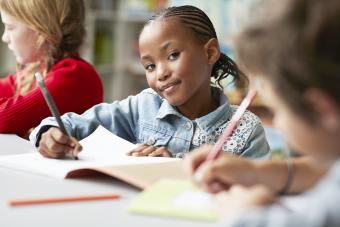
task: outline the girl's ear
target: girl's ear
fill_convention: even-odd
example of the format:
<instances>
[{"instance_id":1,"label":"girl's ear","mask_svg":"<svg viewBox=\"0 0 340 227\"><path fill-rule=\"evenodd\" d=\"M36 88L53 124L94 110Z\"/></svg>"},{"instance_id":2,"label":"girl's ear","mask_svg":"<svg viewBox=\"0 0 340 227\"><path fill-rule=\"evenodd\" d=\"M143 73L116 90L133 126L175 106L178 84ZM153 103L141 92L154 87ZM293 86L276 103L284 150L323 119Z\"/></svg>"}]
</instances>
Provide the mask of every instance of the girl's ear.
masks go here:
<instances>
[{"instance_id":1,"label":"girl's ear","mask_svg":"<svg viewBox=\"0 0 340 227\"><path fill-rule=\"evenodd\" d=\"M331 132L340 131L340 107L338 103L330 96L324 92L319 89L315 88L313 88L309 90L304 94L304 97L313 109L315 113L316 118L318 118L317 120L323 127Z\"/></svg>"},{"instance_id":2,"label":"girl's ear","mask_svg":"<svg viewBox=\"0 0 340 227\"><path fill-rule=\"evenodd\" d=\"M218 42L219 41L215 38L211 38L204 46L204 48L208 61L209 64L214 65L219 58L221 53L220 52L220 48Z\"/></svg>"}]
</instances>

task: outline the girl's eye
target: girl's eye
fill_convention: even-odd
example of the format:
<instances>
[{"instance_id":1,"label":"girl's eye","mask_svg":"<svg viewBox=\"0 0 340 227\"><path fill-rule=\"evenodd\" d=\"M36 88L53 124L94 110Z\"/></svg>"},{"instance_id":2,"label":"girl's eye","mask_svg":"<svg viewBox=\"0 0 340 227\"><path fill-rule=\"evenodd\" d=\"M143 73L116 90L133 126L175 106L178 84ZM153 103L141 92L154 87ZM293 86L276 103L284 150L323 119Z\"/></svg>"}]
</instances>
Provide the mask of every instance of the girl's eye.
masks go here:
<instances>
[{"instance_id":1,"label":"girl's eye","mask_svg":"<svg viewBox=\"0 0 340 227\"><path fill-rule=\"evenodd\" d=\"M149 65L145 65L145 70L149 72L151 72L155 67L155 65L153 64L147 64Z\"/></svg>"},{"instance_id":2,"label":"girl's eye","mask_svg":"<svg viewBox=\"0 0 340 227\"><path fill-rule=\"evenodd\" d=\"M178 58L180 54L179 52L174 52L170 54L168 58L170 60L174 60L178 59Z\"/></svg>"}]
</instances>

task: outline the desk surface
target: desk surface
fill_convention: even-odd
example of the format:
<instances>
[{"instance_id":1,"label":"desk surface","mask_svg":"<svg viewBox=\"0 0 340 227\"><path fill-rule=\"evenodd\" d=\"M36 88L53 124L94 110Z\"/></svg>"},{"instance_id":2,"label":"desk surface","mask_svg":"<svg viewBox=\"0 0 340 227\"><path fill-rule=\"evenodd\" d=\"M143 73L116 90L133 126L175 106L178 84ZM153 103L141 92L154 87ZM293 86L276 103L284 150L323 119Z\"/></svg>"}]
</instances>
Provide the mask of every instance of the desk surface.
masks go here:
<instances>
[{"instance_id":1,"label":"desk surface","mask_svg":"<svg viewBox=\"0 0 340 227\"><path fill-rule=\"evenodd\" d=\"M0 226L8 227L17 226L43 226L54 227L67 226L121 226L128 227L136 226L159 227L174 226L178 227L183 226L193 226L198 227L212 226L216 223L194 221L160 217L131 214L127 211L129 205L139 192L138 190L122 182L116 180L110 177L102 176L96 176L74 179L58 179L36 175L19 171L8 169L0 166ZM118 200L112 200L71 203L10 207L7 202L14 199L20 199L50 197L97 194L108 194L111 193L117 193L123 196ZM0 155L8 154L9 148L3 147L3 135L0 135Z\"/></svg>"}]
</instances>

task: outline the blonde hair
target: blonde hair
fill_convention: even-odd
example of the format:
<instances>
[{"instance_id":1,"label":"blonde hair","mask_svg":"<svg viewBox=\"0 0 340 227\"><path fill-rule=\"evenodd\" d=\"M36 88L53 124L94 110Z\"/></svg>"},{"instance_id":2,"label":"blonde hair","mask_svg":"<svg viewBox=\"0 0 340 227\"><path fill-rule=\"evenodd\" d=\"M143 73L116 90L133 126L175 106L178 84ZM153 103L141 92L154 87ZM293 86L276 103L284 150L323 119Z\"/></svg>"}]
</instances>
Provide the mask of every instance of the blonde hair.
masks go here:
<instances>
[{"instance_id":1,"label":"blonde hair","mask_svg":"<svg viewBox=\"0 0 340 227\"><path fill-rule=\"evenodd\" d=\"M40 58L39 62L27 65L17 65L18 76L17 85L17 94L26 94L31 88L34 81L34 74L36 70L41 71L45 76L52 66L65 57L71 57L74 53L78 51L83 41L85 34L85 27L84 22L85 12L83 0L0 0L0 9L17 19L20 20L33 30L38 31L38 38L36 42L37 49L44 47L45 52Z\"/></svg>"}]
</instances>

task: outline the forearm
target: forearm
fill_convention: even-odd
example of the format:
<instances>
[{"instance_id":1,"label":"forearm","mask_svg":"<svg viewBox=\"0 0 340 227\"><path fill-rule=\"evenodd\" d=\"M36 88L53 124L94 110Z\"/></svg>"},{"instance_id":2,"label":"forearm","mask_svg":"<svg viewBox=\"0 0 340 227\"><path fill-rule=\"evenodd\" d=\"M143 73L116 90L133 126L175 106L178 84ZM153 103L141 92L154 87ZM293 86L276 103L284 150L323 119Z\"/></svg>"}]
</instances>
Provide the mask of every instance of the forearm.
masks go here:
<instances>
[{"instance_id":1,"label":"forearm","mask_svg":"<svg viewBox=\"0 0 340 227\"><path fill-rule=\"evenodd\" d=\"M70 135L78 140L82 140L84 138L88 136L100 125L104 126L107 129L118 136L130 141L132 141L132 133L130 133L132 127L130 126L129 121L130 114L125 114L121 109L121 102L117 101L111 104L104 103L96 105L91 108L80 115L75 113L70 112L63 115L61 117L66 129ZM30 136L30 139L33 144L39 143L38 137L40 131L42 127L47 126L54 126L58 127L57 123L53 117L49 117L44 119L33 131Z\"/></svg>"},{"instance_id":2,"label":"forearm","mask_svg":"<svg viewBox=\"0 0 340 227\"><path fill-rule=\"evenodd\" d=\"M306 157L296 158L292 160L293 165L292 180L291 184L286 193L299 193L304 191L310 188L317 183L322 176L326 173L326 170L320 167L309 158ZM259 162L255 164L255 182L263 184L277 192L281 192L285 186L287 182L288 176L288 167L286 161L282 160L273 160L267 161Z\"/></svg>"},{"instance_id":3,"label":"forearm","mask_svg":"<svg viewBox=\"0 0 340 227\"><path fill-rule=\"evenodd\" d=\"M293 179L292 184L290 188L289 193L299 193L304 191L307 190L312 187L326 174L327 170L323 167L319 165L309 157L300 157L302 158L297 158L293 160L294 166Z\"/></svg>"}]
</instances>

